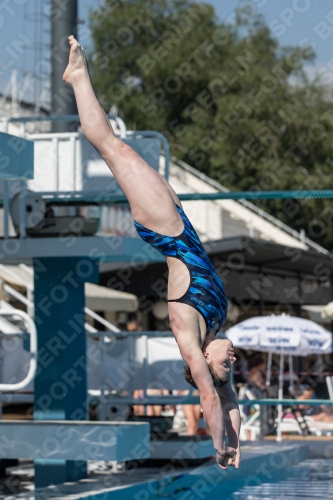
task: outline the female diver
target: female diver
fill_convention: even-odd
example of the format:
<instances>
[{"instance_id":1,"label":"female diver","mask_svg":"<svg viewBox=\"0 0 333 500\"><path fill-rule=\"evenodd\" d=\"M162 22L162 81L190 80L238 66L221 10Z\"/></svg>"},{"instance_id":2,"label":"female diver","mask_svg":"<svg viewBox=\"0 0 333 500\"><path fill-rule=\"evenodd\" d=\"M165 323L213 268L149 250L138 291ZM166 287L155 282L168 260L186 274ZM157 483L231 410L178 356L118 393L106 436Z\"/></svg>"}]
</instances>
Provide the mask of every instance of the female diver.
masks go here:
<instances>
[{"instance_id":1,"label":"female diver","mask_svg":"<svg viewBox=\"0 0 333 500\"><path fill-rule=\"evenodd\" d=\"M73 36L69 36L70 47L69 62L63 76L64 81L74 89L81 125L85 136L105 161L128 199L136 228L141 238L161 252L166 258L169 271L168 286L168 310L173 333L185 363L184 377L193 386L199 389L201 406L212 437L216 453L216 460L222 469L232 465L238 468L240 460L239 434L240 418L236 395L231 388L230 379L230 371L235 359L231 341L224 339L216 339L215 335L226 319L227 305L222 282L211 263L196 233L184 212L179 199L169 183L157 172L153 169L130 147L115 136L111 125L96 97L92 87L83 49ZM225 438L226 431L228 436L228 447Z\"/></svg>"}]
</instances>

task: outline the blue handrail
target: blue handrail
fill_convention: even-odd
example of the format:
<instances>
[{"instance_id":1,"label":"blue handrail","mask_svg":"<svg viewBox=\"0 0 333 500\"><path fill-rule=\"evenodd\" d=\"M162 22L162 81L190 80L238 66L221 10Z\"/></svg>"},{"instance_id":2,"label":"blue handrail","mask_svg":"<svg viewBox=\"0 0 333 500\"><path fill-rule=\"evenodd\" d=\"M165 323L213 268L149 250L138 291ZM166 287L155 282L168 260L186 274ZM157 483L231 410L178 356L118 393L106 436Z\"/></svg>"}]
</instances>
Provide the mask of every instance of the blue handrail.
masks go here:
<instances>
[{"instance_id":1,"label":"blue handrail","mask_svg":"<svg viewBox=\"0 0 333 500\"><path fill-rule=\"evenodd\" d=\"M308 199L313 198L328 199L333 198L333 190L320 190L318 191L274 191L252 192L231 192L201 193L191 193L179 194L178 196L181 201L203 201L207 200L211 201L225 199L230 199L234 200L245 199L257 200L264 199ZM127 199L124 195L104 194L89 192L43 192L39 193L46 202L66 205L85 204L105 205L124 204L128 203Z\"/></svg>"}]
</instances>

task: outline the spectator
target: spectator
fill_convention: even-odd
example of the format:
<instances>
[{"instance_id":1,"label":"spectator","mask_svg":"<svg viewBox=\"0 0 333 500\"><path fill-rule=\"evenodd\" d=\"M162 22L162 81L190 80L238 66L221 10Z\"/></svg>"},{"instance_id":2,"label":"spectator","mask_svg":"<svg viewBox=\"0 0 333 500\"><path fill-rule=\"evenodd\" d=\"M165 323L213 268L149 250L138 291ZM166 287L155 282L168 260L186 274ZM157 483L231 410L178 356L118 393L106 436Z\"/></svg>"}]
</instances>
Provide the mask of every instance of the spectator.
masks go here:
<instances>
[{"instance_id":1,"label":"spectator","mask_svg":"<svg viewBox=\"0 0 333 500\"><path fill-rule=\"evenodd\" d=\"M146 405L146 416L162 416L163 406L157 405ZM169 394L169 391L164 389L163 390L157 389L147 389L146 393L148 397L149 396L156 396L156 397ZM134 415L140 416L144 416L144 405L133 405L133 411ZM144 397L144 390L135 390L133 396L136 400Z\"/></svg>"},{"instance_id":2,"label":"spectator","mask_svg":"<svg viewBox=\"0 0 333 500\"><path fill-rule=\"evenodd\" d=\"M239 349L237 359L233 367L234 377L234 382L237 386L238 383L242 384L246 383L249 373L249 364L248 360L241 349L240 351Z\"/></svg>"},{"instance_id":3,"label":"spectator","mask_svg":"<svg viewBox=\"0 0 333 500\"><path fill-rule=\"evenodd\" d=\"M128 320L126 326L127 331L140 331L141 329L141 325L139 321L136 313L129 313L128 316Z\"/></svg>"},{"instance_id":4,"label":"spectator","mask_svg":"<svg viewBox=\"0 0 333 500\"><path fill-rule=\"evenodd\" d=\"M302 410L303 416L309 416L315 421L333 423L333 417L330 413L328 408L325 405L317 406L299 405L298 408ZM310 386L304 386L302 389L302 393L296 398L299 400L307 400L318 399L312 387Z\"/></svg>"},{"instance_id":5,"label":"spectator","mask_svg":"<svg viewBox=\"0 0 333 500\"><path fill-rule=\"evenodd\" d=\"M266 396L266 381L264 371L266 368L266 364L263 357L260 355L256 355L250 359L249 364L250 370L248 374L247 381L248 389L253 395L257 399ZM255 408L248 405L243 405L243 411L248 420L255 412ZM262 423L267 421L268 418L267 413L264 408L260 408ZM250 441L251 437L251 433L248 429L247 433L247 437ZM245 393L245 399L249 399L248 398Z\"/></svg>"},{"instance_id":6,"label":"spectator","mask_svg":"<svg viewBox=\"0 0 333 500\"><path fill-rule=\"evenodd\" d=\"M250 361L250 370L247 379L249 389L253 392L256 397L260 397L262 391L266 390L266 379L264 373L266 368L266 364L264 358L260 355L255 355Z\"/></svg>"},{"instance_id":7,"label":"spectator","mask_svg":"<svg viewBox=\"0 0 333 500\"><path fill-rule=\"evenodd\" d=\"M199 404L189 404L187 405L182 405L182 408L186 419L188 424L187 430L187 434L190 435L196 435L198 432L198 425L200 417L201 411L201 405ZM194 396L199 395L199 391L195 390L193 393ZM189 393L189 391L184 391L183 393L184 395Z\"/></svg>"}]
</instances>

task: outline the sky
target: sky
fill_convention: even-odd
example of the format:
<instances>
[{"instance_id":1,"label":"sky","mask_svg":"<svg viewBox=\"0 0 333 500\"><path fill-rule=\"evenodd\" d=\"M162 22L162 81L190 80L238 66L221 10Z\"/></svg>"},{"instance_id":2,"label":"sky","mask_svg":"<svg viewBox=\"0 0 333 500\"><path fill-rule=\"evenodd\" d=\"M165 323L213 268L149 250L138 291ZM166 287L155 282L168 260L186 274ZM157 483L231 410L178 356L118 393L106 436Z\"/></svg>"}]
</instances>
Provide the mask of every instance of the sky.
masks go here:
<instances>
[{"instance_id":1,"label":"sky","mask_svg":"<svg viewBox=\"0 0 333 500\"><path fill-rule=\"evenodd\" d=\"M30 99L36 98L42 94L47 99L49 82L47 76L50 69L47 62L49 29L48 10L49 1L43 0L1 0L0 8L0 92L11 92L12 83L17 81L18 93L27 96L30 92ZM313 76L318 72L324 73L333 85L333 0L254 0L250 1L242 0L202 0L213 5L219 18L232 23L235 8L241 4L248 4L253 11L262 15L281 45L296 46L306 44L312 45L317 55L315 63L307 68L308 75ZM79 18L84 22L80 27L79 35L80 41L85 48L89 49L91 45L88 23L89 10L99 5L104 0L79 0ZM24 50L13 58L10 48L12 43L20 39L25 40L26 46ZM32 78L30 74L37 66L38 78Z\"/></svg>"}]
</instances>

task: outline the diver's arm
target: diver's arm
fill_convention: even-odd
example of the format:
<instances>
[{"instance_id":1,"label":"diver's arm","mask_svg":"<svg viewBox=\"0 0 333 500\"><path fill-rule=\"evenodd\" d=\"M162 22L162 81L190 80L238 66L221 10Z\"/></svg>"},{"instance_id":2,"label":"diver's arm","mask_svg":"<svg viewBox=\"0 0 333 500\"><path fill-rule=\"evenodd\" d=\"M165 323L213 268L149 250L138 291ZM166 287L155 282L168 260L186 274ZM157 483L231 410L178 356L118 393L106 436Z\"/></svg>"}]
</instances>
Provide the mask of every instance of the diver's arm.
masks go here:
<instances>
[{"instance_id":1,"label":"diver's arm","mask_svg":"<svg viewBox=\"0 0 333 500\"><path fill-rule=\"evenodd\" d=\"M237 398L231 386L230 382L221 387L217 389L224 417L225 425L228 438L228 445L236 450L236 455L233 464L237 468L239 467L240 459L240 453L239 436L241 421L239 408Z\"/></svg>"},{"instance_id":2,"label":"diver's arm","mask_svg":"<svg viewBox=\"0 0 333 500\"><path fill-rule=\"evenodd\" d=\"M179 336L177 341L183 358L190 368L192 376L200 392L200 401L205 419L209 427L215 449L217 453L216 459L221 468L227 468L225 457L228 455L229 459L235 455L235 450L229 447L227 449L225 433L225 418L223 413L219 395L214 387L211 375L208 368L206 361L199 345L193 342L192 338L190 342L184 334Z\"/></svg>"}]
</instances>

